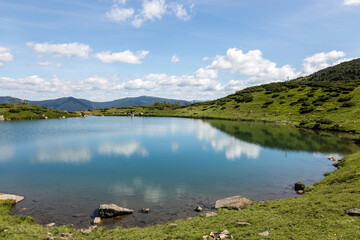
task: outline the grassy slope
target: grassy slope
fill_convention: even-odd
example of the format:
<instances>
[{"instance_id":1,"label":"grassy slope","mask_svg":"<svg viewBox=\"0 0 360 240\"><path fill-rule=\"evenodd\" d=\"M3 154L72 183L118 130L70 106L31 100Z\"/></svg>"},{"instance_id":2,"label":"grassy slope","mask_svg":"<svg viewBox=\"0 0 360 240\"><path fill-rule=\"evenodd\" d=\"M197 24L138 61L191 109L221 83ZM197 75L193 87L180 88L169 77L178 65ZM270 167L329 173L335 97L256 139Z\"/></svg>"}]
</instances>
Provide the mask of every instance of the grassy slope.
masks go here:
<instances>
[{"instance_id":1,"label":"grassy slope","mask_svg":"<svg viewBox=\"0 0 360 240\"><path fill-rule=\"evenodd\" d=\"M346 215L345 210L349 208L360 208L360 153L344 157L339 170L329 173L327 177L313 186L308 187L305 195L300 198L285 199L265 202L256 202L244 210L218 210L219 215L214 217L206 217L202 215L192 219L176 221L176 226L166 224L144 228L117 228L110 230L103 228L97 228L90 234L85 234L73 229L69 226L56 227L50 228L31 223L31 218L23 216L11 216L10 208L12 203L8 200L0 204L0 239L46 239L48 231L58 237L64 236L64 233L70 233L74 239L202 239L202 236L208 234L212 231L219 231L228 230L237 239L257 239L262 238L257 234L264 231L270 231L272 239L358 239L360 235L360 218ZM243 227L236 225L237 221L247 221L252 225Z\"/></svg>"},{"instance_id":2,"label":"grassy slope","mask_svg":"<svg viewBox=\"0 0 360 240\"><path fill-rule=\"evenodd\" d=\"M360 120L357 119L360 115L360 59L356 59L318 72L310 76L286 82L274 83L248 88L226 97L217 100L193 104L186 106L181 106L166 104L159 104L147 107L136 106L132 107L116 108L88 111L84 114L101 115L125 115L133 109L135 116L142 112L144 116L162 116L223 119L236 120L273 122L279 123L290 124L307 128L344 131L360 133Z\"/></svg>"},{"instance_id":3,"label":"grassy slope","mask_svg":"<svg viewBox=\"0 0 360 240\"><path fill-rule=\"evenodd\" d=\"M64 111L51 109L49 108L43 107L36 105L22 105L18 104L2 103L4 104L0 104L0 115L4 116L5 119L10 120L26 120L45 119L46 116L49 119L55 118L59 118L64 116L67 117L72 117L81 116L77 113L71 113Z\"/></svg>"}]
</instances>

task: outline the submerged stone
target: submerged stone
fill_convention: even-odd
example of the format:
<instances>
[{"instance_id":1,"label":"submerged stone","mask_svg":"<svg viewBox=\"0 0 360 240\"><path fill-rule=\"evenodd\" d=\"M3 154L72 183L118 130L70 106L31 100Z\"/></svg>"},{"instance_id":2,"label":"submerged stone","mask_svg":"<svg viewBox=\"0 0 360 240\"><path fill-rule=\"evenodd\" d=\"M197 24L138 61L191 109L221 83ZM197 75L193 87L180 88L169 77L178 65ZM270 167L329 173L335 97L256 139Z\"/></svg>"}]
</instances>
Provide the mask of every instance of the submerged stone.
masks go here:
<instances>
[{"instance_id":1,"label":"submerged stone","mask_svg":"<svg viewBox=\"0 0 360 240\"><path fill-rule=\"evenodd\" d=\"M297 182L296 184L295 182L295 191L300 191L300 190L304 191L305 189L305 184L301 182Z\"/></svg>"},{"instance_id":2,"label":"submerged stone","mask_svg":"<svg viewBox=\"0 0 360 240\"><path fill-rule=\"evenodd\" d=\"M99 210L98 215L103 218L111 218L113 217L125 215L132 214L134 211L130 209L126 208L120 207L114 204L103 204L99 206Z\"/></svg>"},{"instance_id":3,"label":"submerged stone","mask_svg":"<svg viewBox=\"0 0 360 240\"><path fill-rule=\"evenodd\" d=\"M0 196L0 200L15 200L16 204L17 203L21 201L24 200L24 197L22 196L10 194L3 194L1 195Z\"/></svg>"}]
</instances>

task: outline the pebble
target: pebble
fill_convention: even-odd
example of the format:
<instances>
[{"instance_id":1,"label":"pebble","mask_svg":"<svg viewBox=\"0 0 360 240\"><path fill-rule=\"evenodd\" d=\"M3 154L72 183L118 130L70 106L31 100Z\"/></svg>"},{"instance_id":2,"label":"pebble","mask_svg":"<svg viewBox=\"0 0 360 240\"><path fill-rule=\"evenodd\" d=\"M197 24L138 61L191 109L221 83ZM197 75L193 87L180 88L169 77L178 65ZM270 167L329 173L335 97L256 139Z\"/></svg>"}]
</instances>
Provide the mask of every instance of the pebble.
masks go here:
<instances>
[{"instance_id":1,"label":"pebble","mask_svg":"<svg viewBox=\"0 0 360 240\"><path fill-rule=\"evenodd\" d=\"M240 226L247 226L252 225L250 223L246 222L238 222L236 223Z\"/></svg>"},{"instance_id":2,"label":"pebble","mask_svg":"<svg viewBox=\"0 0 360 240\"><path fill-rule=\"evenodd\" d=\"M100 224L102 221L100 217L95 217L94 222L94 224Z\"/></svg>"},{"instance_id":3,"label":"pebble","mask_svg":"<svg viewBox=\"0 0 360 240\"><path fill-rule=\"evenodd\" d=\"M270 232L268 231L263 232L259 233L260 236L270 236Z\"/></svg>"}]
</instances>

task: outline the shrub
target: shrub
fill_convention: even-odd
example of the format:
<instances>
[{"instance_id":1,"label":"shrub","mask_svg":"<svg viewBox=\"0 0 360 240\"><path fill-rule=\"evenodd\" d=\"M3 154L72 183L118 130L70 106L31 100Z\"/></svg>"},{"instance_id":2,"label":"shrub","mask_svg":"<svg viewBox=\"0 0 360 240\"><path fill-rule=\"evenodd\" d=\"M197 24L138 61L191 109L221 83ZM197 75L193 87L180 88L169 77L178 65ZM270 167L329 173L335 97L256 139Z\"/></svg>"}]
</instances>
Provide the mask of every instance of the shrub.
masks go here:
<instances>
[{"instance_id":1,"label":"shrub","mask_svg":"<svg viewBox=\"0 0 360 240\"><path fill-rule=\"evenodd\" d=\"M270 97L274 98L278 97L280 94L274 94Z\"/></svg>"},{"instance_id":2,"label":"shrub","mask_svg":"<svg viewBox=\"0 0 360 240\"><path fill-rule=\"evenodd\" d=\"M337 100L339 102L345 102L349 101L354 97L352 96L344 96L346 97L342 97Z\"/></svg>"},{"instance_id":3,"label":"shrub","mask_svg":"<svg viewBox=\"0 0 360 240\"><path fill-rule=\"evenodd\" d=\"M270 105L273 104L274 101L268 101L264 103L262 107L262 108L266 108Z\"/></svg>"},{"instance_id":4,"label":"shrub","mask_svg":"<svg viewBox=\"0 0 360 240\"><path fill-rule=\"evenodd\" d=\"M222 108L219 109L222 110L226 109L226 107L222 107Z\"/></svg>"},{"instance_id":5,"label":"shrub","mask_svg":"<svg viewBox=\"0 0 360 240\"><path fill-rule=\"evenodd\" d=\"M18 109L10 109L9 112L12 113L18 113L22 110Z\"/></svg>"},{"instance_id":6,"label":"shrub","mask_svg":"<svg viewBox=\"0 0 360 240\"><path fill-rule=\"evenodd\" d=\"M314 111L315 109L315 107L313 106L306 106L308 107L303 107L299 109L299 113L302 114L308 113Z\"/></svg>"},{"instance_id":7,"label":"shrub","mask_svg":"<svg viewBox=\"0 0 360 240\"><path fill-rule=\"evenodd\" d=\"M288 94L287 97L294 97L296 95L294 94Z\"/></svg>"},{"instance_id":8,"label":"shrub","mask_svg":"<svg viewBox=\"0 0 360 240\"><path fill-rule=\"evenodd\" d=\"M330 124L333 122L331 120L327 119L320 119L316 121L317 123L322 124Z\"/></svg>"},{"instance_id":9,"label":"shrub","mask_svg":"<svg viewBox=\"0 0 360 240\"><path fill-rule=\"evenodd\" d=\"M353 102L345 102L340 106L343 107L351 107L357 105Z\"/></svg>"},{"instance_id":10,"label":"shrub","mask_svg":"<svg viewBox=\"0 0 360 240\"><path fill-rule=\"evenodd\" d=\"M246 93L244 94L238 95L235 100L238 103L249 102L253 101L253 96L250 94Z\"/></svg>"}]
</instances>

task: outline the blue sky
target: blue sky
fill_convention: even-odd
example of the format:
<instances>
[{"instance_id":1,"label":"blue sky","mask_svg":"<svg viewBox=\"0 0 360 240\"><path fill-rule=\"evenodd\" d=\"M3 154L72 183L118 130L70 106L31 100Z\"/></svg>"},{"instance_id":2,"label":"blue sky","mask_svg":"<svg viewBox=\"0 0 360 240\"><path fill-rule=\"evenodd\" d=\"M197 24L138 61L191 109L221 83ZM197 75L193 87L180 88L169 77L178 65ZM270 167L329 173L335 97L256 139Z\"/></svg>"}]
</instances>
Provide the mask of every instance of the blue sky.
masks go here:
<instances>
[{"instance_id":1,"label":"blue sky","mask_svg":"<svg viewBox=\"0 0 360 240\"><path fill-rule=\"evenodd\" d=\"M351 59L360 57L360 0L225 0L221 1L209 0L34 0L0 0L0 96L10 95L25 99L36 100L71 96L98 101L103 101L144 95L191 100L207 100L222 97L249 86L276 81L282 81L310 74L323 68Z\"/></svg>"}]
</instances>

